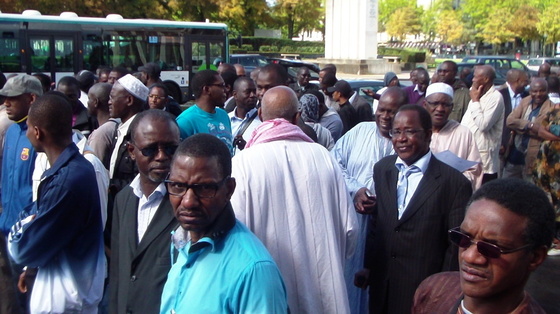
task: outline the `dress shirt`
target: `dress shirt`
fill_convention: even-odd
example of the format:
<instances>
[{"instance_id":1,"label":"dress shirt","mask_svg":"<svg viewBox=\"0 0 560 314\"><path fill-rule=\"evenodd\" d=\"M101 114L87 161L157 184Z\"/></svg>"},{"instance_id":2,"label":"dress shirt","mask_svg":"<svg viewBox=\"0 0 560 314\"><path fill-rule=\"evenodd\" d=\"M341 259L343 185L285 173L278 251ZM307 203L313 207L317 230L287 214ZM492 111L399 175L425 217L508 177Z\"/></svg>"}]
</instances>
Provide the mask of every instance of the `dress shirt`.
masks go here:
<instances>
[{"instance_id":1,"label":"dress shirt","mask_svg":"<svg viewBox=\"0 0 560 314\"><path fill-rule=\"evenodd\" d=\"M403 170L410 168L414 166L420 169L420 172L412 172L408 177L408 185L407 192L402 210L400 208L398 214L399 220L408 206L411 199L419 185L420 182L427 169L430 159L432 155L431 150L414 163L412 165L408 165L398 156L395 162L395 166L399 169L399 177L401 172L399 164L404 166Z\"/></svg>"},{"instance_id":2,"label":"dress shirt","mask_svg":"<svg viewBox=\"0 0 560 314\"><path fill-rule=\"evenodd\" d=\"M113 178L117 160L119 148L123 141L128 131L130 125L134 119L136 115L135 115L131 117L126 121L121 123L117 129L117 138L113 151L111 155L110 164L110 176L111 180Z\"/></svg>"},{"instance_id":3,"label":"dress shirt","mask_svg":"<svg viewBox=\"0 0 560 314\"><path fill-rule=\"evenodd\" d=\"M137 223L138 243L140 243L149 225L162 201L167 192L164 183L160 183L156 189L147 197L146 197L142 191L140 183L140 174L138 174L130 184L132 188L135 195L139 198L139 202L137 216Z\"/></svg>"},{"instance_id":4,"label":"dress shirt","mask_svg":"<svg viewBox=\"0 0 560 314\"><path fill-rule=\"evenodd\" d=\"M508 88L509 95L511 100L511 104L512 110L516 108L518 106L522 99L521 94L515 94L515 93L512 89L509 83L506 82L506 84Z\"/></svg>"}]
</instances>

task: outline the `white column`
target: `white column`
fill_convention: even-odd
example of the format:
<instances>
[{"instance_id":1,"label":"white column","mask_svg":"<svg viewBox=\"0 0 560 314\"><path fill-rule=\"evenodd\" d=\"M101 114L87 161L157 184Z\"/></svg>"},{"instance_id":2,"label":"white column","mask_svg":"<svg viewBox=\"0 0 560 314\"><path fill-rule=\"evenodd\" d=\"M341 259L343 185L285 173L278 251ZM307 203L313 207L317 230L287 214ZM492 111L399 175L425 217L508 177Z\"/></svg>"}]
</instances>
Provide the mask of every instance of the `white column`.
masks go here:
<instances>
[{"instance_id":1,"label":"white column","mask_svg":"<svg viewBox=\"0 0 560 314\"><path fill-rule=\"evenodd\" d=\"M377 10L378 4L377 0L326 0L325 51L325 59L368 60L377 58Z\"/></svg>"}]
</instances>

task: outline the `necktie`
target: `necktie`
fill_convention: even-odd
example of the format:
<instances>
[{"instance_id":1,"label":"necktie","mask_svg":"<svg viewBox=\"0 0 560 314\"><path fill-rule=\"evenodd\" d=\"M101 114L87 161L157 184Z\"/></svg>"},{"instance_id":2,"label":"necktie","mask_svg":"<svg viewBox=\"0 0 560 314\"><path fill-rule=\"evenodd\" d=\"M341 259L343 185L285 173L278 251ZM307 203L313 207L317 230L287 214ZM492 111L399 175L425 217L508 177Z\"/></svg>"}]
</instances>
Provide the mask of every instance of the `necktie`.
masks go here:
<instances>
[{"instance_id":1,"label":"necktie","mask_svg":"<svg viewBox=\"0 0 560 314\"><path fill-rule=\"evenodd\" d=\"M413 173L417 173L421 171L417 166L413 165L409 167L403 164L398 164L399 172L399 178L397 184L397 190L398 212L399 216L398 217L400 220L405 209L405 202L407 197L408 191L408 177Z\"/></svg>"}]
</instances>

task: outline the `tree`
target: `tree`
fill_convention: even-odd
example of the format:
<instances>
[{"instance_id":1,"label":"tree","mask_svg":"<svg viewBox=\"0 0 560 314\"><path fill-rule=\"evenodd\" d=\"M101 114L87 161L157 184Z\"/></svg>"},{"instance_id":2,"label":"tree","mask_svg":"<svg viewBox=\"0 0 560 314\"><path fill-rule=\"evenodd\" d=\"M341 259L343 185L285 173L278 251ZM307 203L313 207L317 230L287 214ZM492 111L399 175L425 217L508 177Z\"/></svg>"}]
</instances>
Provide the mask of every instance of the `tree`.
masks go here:
<instances>
[{"instance_id":1,"label":"tree","mask_svg":"<svg viewBox=\"0 0 560 314\"><path fill-rule=\"evenodd\" d=\"M439 36L442 42L456 45L462 43L465 33L463 24L460 18L460 13L456 11L452 10L445 10L439 13L438 18L437 17L438 22L436 26L436 32Z\"/></svg>"},{"instance_id":2,"label":"tree","mask_svg":"<svg viewBox=\"0 0 560 314\"><path fill-rule=\"evenodd\" d=\"M560 39L560 8L557 4L546 8L540 15L540 20L537 24L537 29L539 33L543 36L545 40L545 44L556 44Z\"/></svg>"},{"instance_id":3,"label":"tree","mask_svg":"<svg viewBox=\"0 0 560 314\"><path fill-rule=\"evenodd\" d=\"M482 37L485 42L497 45L515 40L515 33L510 30L507 26L511 24L512 17L509 12L508 8L495 8L488 16L487 23L483 26L482 31Z\"/></svg>"},{"instance_id":4,"label":"tree","mask_svg":"<svg viewBox=\"0 0 560 314\"><path fill-rule=\"evenodd\" d=\"M386 31L386 25L389 21L389 20L398 9L406 7L416 7L416 1L412 0L380 0L378 6L378 31L381 32Z\"/></svg>"},{"instance_id":5,"label":"tree","mask_svg":"<svg viewBox=\"0 0 560 314\"><path fill-rule=\"evenodd\" d=\"M272 15L276 22L276 26L281 28L288 39L290 39L302 31L309 31L323 28L324 16L324 8L322 4L322 0L277 0L272 7Z\"/></svg>"},{"instance_id":6,"label":"tree","mask_svg":"<svg viewBox=\"0 0 560 314\"><path fill-rule=\"evenodd\" d=\"M420 21L418 16L420 16L414 8L410 7L402 7L404 8L397 9L387 22L386 29L387 32L390 36L395 37L400 41L405 39L406 35L410 34L415 35L421 33L421 26Z\"/></svg>"},{"instance_id":7,"label":"tree","mask_svg":"<svg viewBox=\"0 0 560 314\"><path fill-rule=\"evenodd\" d=\"M273 21L270 16L270 9L265 0L219 0L219 8L218 19L224 22L234 31L242 35L251 36L254 34L254 30L259 26L265 24L269 24Z\"/></svg>"}]
</instances>

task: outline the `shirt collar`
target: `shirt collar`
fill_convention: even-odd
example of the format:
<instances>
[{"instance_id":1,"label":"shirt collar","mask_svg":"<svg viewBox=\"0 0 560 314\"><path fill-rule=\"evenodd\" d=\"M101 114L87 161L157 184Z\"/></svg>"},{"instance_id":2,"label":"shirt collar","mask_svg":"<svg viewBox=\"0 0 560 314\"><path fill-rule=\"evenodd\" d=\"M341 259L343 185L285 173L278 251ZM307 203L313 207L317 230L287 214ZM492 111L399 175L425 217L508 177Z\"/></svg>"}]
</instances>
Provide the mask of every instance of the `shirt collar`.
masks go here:
<instances>
[{"instance_id":1,"label":"shirt collar","mask_svg":"<svg viewBox=\"0 0 560 314\"><path fill-rule=\"evenodd\" d=\"M513 90L508 82L506 82L506 86L507 85L510 98L513 98L511 99L518 97L520 97L520 94L516 94Z\"/></svg>"},{"instance_id":2,"label":"shirt collar","mask_svg":"<svg viewBox=\"0 0 560 314\"><path fill-rule=\"evenodd\" d=\"M58 157L52 166L43 173L42 178L44 178L52 175L57 172L61 168L66 165L70 159L74 158L74 156L79 154L79 151L76 145L73 142L67 146Z\"/></svg>"},{"instance_id":3,"label":"shirt collar","mask_svg":"<svg viewBox=\"0 0 560 314\"><path fill-rule=\"evenodd\" d=\"M140 180L140 174L138 174L133 180L130 184L130 185L133 190L133 194L140 199L144 196L144 194L141 187ZM166 195L167 191L164 183L162 181L156 188L147 198L148 199L149 199L154 195L158 194L162 195Z\"/></svg>"},{"instance_id":4,"label":"shirt collar","mask_svg":"<svg viewBox=\"0 0 560 314\"><path fill-rule=\"evenodd\" d=\"M216 219L213 224L201 238L199 241L191 245L188 251L189 254L200 250L206 247L210 246L212 251L214 250L215 242L222 238L226 236L231 229L235 226L236 221L234 212L230 202L227 202L226 206L220 215Z\"/></svg>"},{"instance_id":5,"label":"shirt collar","mask_svg":"<svg viewBox=\"0 0 560 314\"><path fill-rule=\"evenodd\" d=\"M420 91L418 86L420 85L418 84L416 84L414 90L416 92L420 95L425 95L423 94L425 93Z\"/></svg>"},{"instance_id":6,"label":"shirt collar","mask_svg":"<svg viewBox=\"0 0 560 314\"><path fill-rule=\"evenodd\" d=\"M235 113L236 113L237 107L234 110L232 115L231 116L231 120L236 120L243 121L251 117L252 114L257 111L257 108L254 108L247 112L247 113L243 119L237 117Z\"/></svg>"},{"instance_id":7,"label":"shirt collar","mask_svg":"<svg viewBox=\"0 0 560 314\"><path fill-rule=\"evenodd\" d=\"M409 168L413 166L415 166L421 170L422 174L426 174L425 173L428 167L428 165L432 155L431 151L429 150L428 152L414 163L411 165L406 165L406 164L401 158L397 156L397 158L395 162L395 166L400 170L400 165L404 166L405 168Z\"/></svg>"},{"instance_id":8,"label":"shirt collar","mask_svg":"<svg viewBox=\"0 0 560 314\"><path fill-rule=\"evenodd\" d=\"M350 97L348 101L351 103L352 103L357 96L359 94L356 92L354 92L351 97Z\"/></svg>"}]
</instances>

